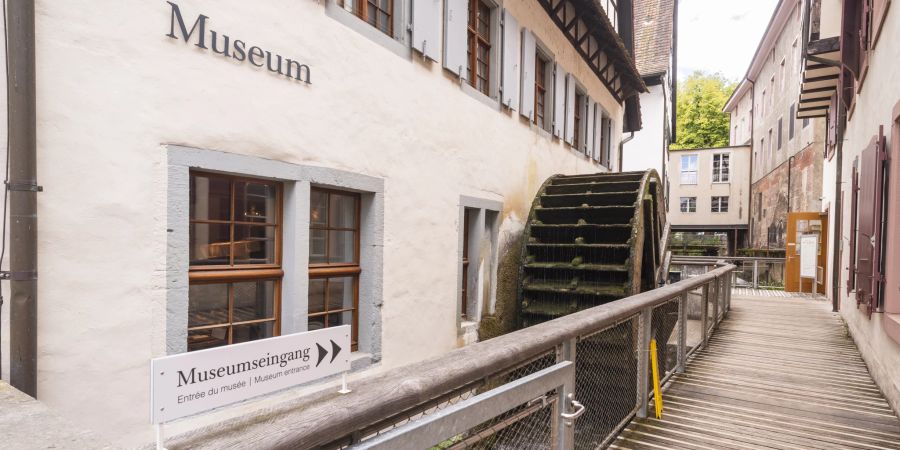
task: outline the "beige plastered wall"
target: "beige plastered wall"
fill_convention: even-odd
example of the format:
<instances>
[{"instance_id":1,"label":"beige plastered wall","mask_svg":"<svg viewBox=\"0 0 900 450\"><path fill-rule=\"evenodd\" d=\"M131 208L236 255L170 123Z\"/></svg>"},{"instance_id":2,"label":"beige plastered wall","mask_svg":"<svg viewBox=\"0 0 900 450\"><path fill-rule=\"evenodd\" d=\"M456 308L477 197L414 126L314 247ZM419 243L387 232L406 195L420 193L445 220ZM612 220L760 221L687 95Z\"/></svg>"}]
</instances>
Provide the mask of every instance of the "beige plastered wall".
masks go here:
<instances>
[{"instance_id":1,"label":"beige plastered wall","mask_svg":"<svg viewBox=\"0 0 900 450\"><path fill-rule=\"evenodd\" d=\"M900 343L895 342L885 333L882 322L882 313L875 313L870 317L861 309L857 309L855 292L847 294L847 269L849 265L850 209L850 191L853 160L858 157L878 132L879 126L884 125L889 149L892 144L890 132L893 108L900 99L900 87L897 83L897 63L900 59L900 8L893 4L887 14L881 34L873 51L869 56L869 70L863 85L856 97L855 106L847 126L843 148L843 166L841 178L845 187L841 239L841 278L839 284L841 315L847 323L850 333L860 350L872 376L896 412L900 410ZM823 187L823 195L828 203L833 204L835 192L833 181L835 164L825 164L825 169L831 171L824 178L832 181ZM888 296L896 296L897 292L887 292ZM900 224L890 224L887 226L896 227Z\"/></svg>"},{"instance_id":2,"label":"beige plastered wall","mask_svg":"<svg viewBox=\"0 0 900 450\"><path fill-rule=\"evenodd\" d=\"M436 63L423 61L420 55L399 55L326 15L325 0L283 0L266 2L177 0L188 26L201 13L209 16L209 28L310 65L312 84L308 86L168 37L171 7L164 1L38 2L36 10L38 181L45 189L39 196L39 399L80 425L105 435L119 447L150 442L154 433L148 422L149 359L165 355L167 195L166 145L172 144L347 171L384 179L382 361L372 371L409 363L449 351L457 345L458 210L461 195L502 202L499 248L512 244L522 228L536 190L550 175L600 172L607 170L487 99L477 99ZM505 5L612 116L615 122L612 148L619 149L622 109L535 1L505 1ZM254 402L169 426L172 433L251 410L259 405ZM4 347L8 325L8 303L3 310Z\"/></svg>"},{"instance_id":3,"label":"beige plastered wall","mask_svg":"<svg viewBox=\"0 0 900 450\"><path fill-rule=\"evenodd\" d=\"M669 165L671 172L669 178L670 200L669 219L673 225L743 225L747 223L747 211L749 202L750 150L749 146L739 146L709 149L669 150ZM730 182L712 182L713 154L730 154ZM698 155L698 184L681 184L681 156ZM729 196L729 212L711 213L711 196ZM680 209L680 197L697 197L696 212L683 214Z\"/></svg>"}]
</instances>

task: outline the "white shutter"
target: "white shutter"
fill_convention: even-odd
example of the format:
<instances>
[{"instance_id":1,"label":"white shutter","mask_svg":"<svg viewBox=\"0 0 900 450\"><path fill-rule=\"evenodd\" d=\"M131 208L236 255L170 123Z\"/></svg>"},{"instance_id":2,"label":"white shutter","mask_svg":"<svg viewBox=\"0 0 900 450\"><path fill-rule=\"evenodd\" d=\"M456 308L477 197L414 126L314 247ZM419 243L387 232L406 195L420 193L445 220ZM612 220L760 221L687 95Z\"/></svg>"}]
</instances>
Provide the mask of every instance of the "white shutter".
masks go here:
<instances>
[{"instance_id":1,"label":"white shutter","mask_svg":"<svg viewBox=\"0 0 900 450\"><path fill-rule=\"evenodd\" d=\"M503 10L503 35L502 58L502 94L501 101L503 105L515 110L519 108L519 68L520 56L519 43L520 35L518 22L507 10Z\"/></svg>"},{"instance_id":2,"label":"white shutter","mask_svg":"<svg viewBox=\"0 0 900 450\"><path fill-rule=\"evenodd\" d=\"M468 0L446 0L445 3L446 8L444 12L444 49L443 66L455 74L464 79L467 77L467 64L466 60L467 52L467 32Z\"/></svg>"},{"instance_id":3,"label":"white shutter","mask_svg":"<svg viewBox=\"0 0 900 450\"><path fill-rule=\"evenodd\" d=\"M534 119L535 85L536 42L534 34L530 31L523 28L522 33L522 70L521 97L520 110L521 114L530 120Z\"/></svg>"},{"instance_id":4,"label":"white shutter","mask_svg":"<svg viewBox=\"0 0 900 450\"><path fill-rule=\"evenodd\" d=\"M593 121L594 133L594 137L592 153L592 157L596 160L600 161L600 154L602 146L602 141L604 134L602 123L602 110L599 104L595 104L595 109Z\"/></svg>"},{"instance_id":5,"label":"white shutter","mask_svg":"<svg viewBox=\"0 0 900 450\"><path fill-rule=\"evenodd\" d=\"M572 144L574 136L574 118L575 96L575 79L573 75L569 74L566 77L566 86L565 90L566 94L565 109L565 142Z\"/></svg>"},{"instance_id":6,"label":"white shutter","mask_svg":"<svg viewBox=\"0 0 900 450\"><path fill-rule=\"evenodd\" d=\"M583 152L589 156L593 156L594 140L594 125L595 121L594 114L594 101L588 97L585 97L585 102L587 106L587 110L583 117L586 117L585 126L585 137L583 147Z\"/></svg>"},{"instance_id":7,"label":"white shutter","mask_svg":"<svg viewBox=\"0 0 900 450\"><path fill-rule=\"evenodd\" d=\"M558 138L562 138L565 124L565 93L566 79L567 75L565 71L557 61L554 68L553 108L553 134Z\"/></svg>"},{"instance_id":8,"label":"white shutter","mask_svg":"<svg viewBox=\"0 0 900 450\"><path fill-rule=\"evenodd\" d=\"M440 49L441 8L442 4L442 0L413 0L411 39L412 37L412 48L418 51L426 57L434 61L438 60Z\"/></svg>"}]
</instances>

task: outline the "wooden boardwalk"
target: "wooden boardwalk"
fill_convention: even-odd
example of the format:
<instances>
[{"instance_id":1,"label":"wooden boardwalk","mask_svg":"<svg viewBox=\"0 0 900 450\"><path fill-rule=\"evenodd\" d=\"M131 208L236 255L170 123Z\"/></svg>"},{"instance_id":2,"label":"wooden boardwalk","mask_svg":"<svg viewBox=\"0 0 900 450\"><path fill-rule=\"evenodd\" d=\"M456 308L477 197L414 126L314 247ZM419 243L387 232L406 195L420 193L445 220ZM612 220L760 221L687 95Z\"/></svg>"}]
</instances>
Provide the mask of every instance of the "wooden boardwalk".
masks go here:
<instances>
[{"instance_id":1,"label":"wooden boardwalk","mask_svg":"<svg viewBox=\"0 0 900 450\"><path fill-rule=\"evenodd\" d=\"M848 336L838 315L830 312L830 303L808 297L734 296L730 313L712 336L708 345L691 360L685 373L675 377L663 395L663 419L635 419L612 444L612 448L643 449L750 449L765 448L788 449L900 449L900 422L872 380L852 339Z\"/></svg>"}]
</instances>

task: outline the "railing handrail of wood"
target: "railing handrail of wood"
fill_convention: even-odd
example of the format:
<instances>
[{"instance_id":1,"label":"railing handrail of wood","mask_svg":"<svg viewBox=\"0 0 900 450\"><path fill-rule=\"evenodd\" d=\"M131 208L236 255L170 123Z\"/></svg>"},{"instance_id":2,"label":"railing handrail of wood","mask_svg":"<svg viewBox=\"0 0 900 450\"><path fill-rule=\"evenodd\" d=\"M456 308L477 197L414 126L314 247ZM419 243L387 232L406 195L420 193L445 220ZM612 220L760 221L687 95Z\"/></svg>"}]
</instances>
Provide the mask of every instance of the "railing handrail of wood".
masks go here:
<instances>
[{"instance_id":1,"label":"railing handrail of wood","mask_svg":"<svg viewBox=\"0 0 900 450\"><path fill-rule=\"evenodd\" d=\"M247 418L240 418L205 427L171 438L166 445L171 449L192 447L215 448L236 448L251 445L257 448L313 448L324 445L358 430L364 430L394 416L477 383L498 372L514 367L555 349L565 341L592 334L631 319L646 309L661 305L706 284L714 282L736 269L733 264L720 265L717 268L701 275L624 298L451 351L445 354L416 363L391 369L382 374L354 382L352 393L344 395L323 396L315 402L299 405L292 409L275 411L260 411Z\"/></svg>"}]
</instances>

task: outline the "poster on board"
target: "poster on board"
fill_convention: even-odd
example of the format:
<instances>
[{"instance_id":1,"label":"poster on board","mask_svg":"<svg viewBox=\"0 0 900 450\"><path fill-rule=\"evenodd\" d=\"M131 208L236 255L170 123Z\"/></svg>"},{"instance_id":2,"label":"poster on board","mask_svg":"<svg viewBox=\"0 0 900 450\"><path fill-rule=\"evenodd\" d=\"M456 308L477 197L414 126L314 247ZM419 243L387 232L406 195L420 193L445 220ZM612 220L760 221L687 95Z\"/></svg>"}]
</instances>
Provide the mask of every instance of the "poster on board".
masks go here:
<instances>
[{"instance_id":1,"label":"poster on board","mask_svg":"<svg viewBox=\"0 0 900 450\"><path fill-rule=\"evenodd\" d=\"M816 278L817 261L818 235L816 234L805 234L800 237L799 245L800 253L800 278Z\"/></svg>"}]
</instances>

